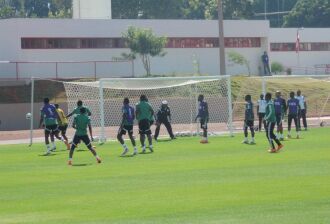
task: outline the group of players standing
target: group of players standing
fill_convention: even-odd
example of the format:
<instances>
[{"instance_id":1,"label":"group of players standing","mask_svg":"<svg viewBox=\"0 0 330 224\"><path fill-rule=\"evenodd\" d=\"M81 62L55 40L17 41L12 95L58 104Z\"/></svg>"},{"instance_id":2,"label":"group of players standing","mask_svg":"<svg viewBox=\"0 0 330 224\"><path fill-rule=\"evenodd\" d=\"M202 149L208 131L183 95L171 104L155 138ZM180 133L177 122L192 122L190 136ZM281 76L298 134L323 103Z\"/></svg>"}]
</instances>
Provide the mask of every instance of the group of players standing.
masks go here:
<instances>
[{"instance_id":1,"label":"group of players standing","mask_svg":"<svg viewBox=\"0 0 330 224\"><path fill-rule=\"evenodd\" d=\"M44 98L44 105L40 111L41 113L39 127L43 126L44 128L46 149L46 155L52 154L50 153L56 150L55 139L56 138L64 142L70 152L69 155L68 165L72 165L72 161L74 150L82 140L95 157L97 162L101 164L101 160L91 142L93 138L92 128L90 120L91 113L88 107L83 106L83 103L80 99L77 103L77 106L71 113L66 116L58 104L50 104L49 98ZM162 101L162 104L155 116L152 106L148 102L146 95L140 95L140 101L136 104L135 108L129 105L129 99L125 98L123 102L122 113L122 119L117 136L118 141L120 142L124 150L121 156L125 156L129 150L122 137L127 133L134 148L133 155L137 155L138 153L134 136L133 135L133 128L134 120L137 119L139 128L140 140L142 148L142 153L146 153L146 146L145 141L147 136L150 152L153 152L152 137L152 133L150 128L156 117L156 128L154 138L157 141L161 124L164 124L169 134L171 139L175 139L171 125L171 112L166 100ZM201 143L208 143L207 136L208 108L203 95L199 95L198 99L199 103L198 113L195 120L200 119L203 136ZM74 115L73 126L76 131L70 147L66 133L68 126L68 118ZM87 132L87 127L89 130L90 139ZM51 146L49 140L49 136L51 140Z\"/></svg>"},{"instance_id":2,"label":"group of players standing","mask_svg":"<svg viewBox=\"0 0 330 224\"><path fill-rule=\"evenodd\" d=\"M296 137L299 138L301 129L300 120L302 118L305 130L307 130L306 111L306 102L304 96L301 95L301 91L299 89L296 96L294 92L290 92L290 98L286 101L281 95L281 91L276 91L275 98L276 99L272 100L272 93L265 93L265 100L263 94L261 94L259 99L257 108L259 121L258 130L261 131L263 125L266 132L266 135L269 142L270 146L269 152L274 153L280 150L283 146L280 141L284 141L283 128L283 122L285 115L287 115L288 121L288 133L287 137L291 139L291 129L292 121L294 121L296 129ZM255 133L254 120L253 103L250 95L246 95L245 98L246 104L245 109L244 132L245 138L243 143L248 144L255 144L255 138L254 140ZM250 143L248 140L248 129L250 129L252 137ZM275 125L277 125L277 135L274 134ZM277 148L275 148L274 141L277 145Z\"/></svg>"}]
</instances>

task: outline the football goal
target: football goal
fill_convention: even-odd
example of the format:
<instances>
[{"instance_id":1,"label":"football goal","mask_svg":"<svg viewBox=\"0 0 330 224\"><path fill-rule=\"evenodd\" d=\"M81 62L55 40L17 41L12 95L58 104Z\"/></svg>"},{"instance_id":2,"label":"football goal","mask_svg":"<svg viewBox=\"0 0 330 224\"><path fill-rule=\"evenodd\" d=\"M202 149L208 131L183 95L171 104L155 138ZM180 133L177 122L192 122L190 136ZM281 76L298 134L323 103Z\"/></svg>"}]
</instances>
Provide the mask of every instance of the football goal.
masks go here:
<instances>
[{"instance_id":1,"label":"football goal","mask_svg":"<svg viewBox=\"0 0 330 224\"><path fill-rule=\"evenodd\" d=\"M90 108L92 114L91 119L94 130L94 135L98 136L100 141L103 142L107 139L115 139L122 117L122 112L123 100L126 96L130 100L130 104L134 107L142 94L146 95L156 114L163 100L167 100L172 114L171 121L174 132L179 135L198 135L200 126L195 120L198 109L198 95L203 94L209 106L209 122L208 127L210 135L216 135L225 134L232 135L233 131L232 124L232 118L231 85L230 76L197 76L195 77L170 77L148 78L118 78L100 79L99 81L87 82L63 82L63 88L66 96L65 105L68 112L72 111L76 106L78 100L82 100L84 105ZM135 136L138 134L137 122L135 122L134 129ZM33 121L31 121L31 130L33 130ZM155 127L153 124L152 130L153 132ZM160 131L165 134L166 132Z\"/></svg>"}]
</instances>

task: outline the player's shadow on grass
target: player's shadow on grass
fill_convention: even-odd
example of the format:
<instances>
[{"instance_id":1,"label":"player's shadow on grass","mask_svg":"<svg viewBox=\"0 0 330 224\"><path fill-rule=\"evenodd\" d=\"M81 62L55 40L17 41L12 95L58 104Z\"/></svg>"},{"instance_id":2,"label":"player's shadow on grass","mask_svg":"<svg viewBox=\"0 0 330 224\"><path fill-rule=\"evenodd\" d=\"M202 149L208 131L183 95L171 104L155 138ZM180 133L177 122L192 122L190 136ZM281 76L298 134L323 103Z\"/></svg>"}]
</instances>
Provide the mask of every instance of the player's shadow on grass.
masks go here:
<instances>
[{"instance_id":1,"label":"player's shadow on grass","mask_svg":"<svg viewBox=\"0 0 330 224\"><path fill-rule=\"evenodd\" d=\"M39 156L49 157L52 156L56 156L58 154L53 153L51 154L39 154Z\"/></svg>"},{"instance_id":2,"label":"player's shadow on grass","mask_svg":"<svg viewBox=\"0 0 330 224\"><path fill-rule=\"evenodd\" d=\"M135 156L136 155L125 155L123 156L121 155L118 157L123 158L131 158Z\"/></svg>"},{"instance_id":3,"label":"player's shadow on grass","mask_svg":"<svg viewBox=\"0 0 330 224\"><path fill-rule=\"evenodd\" d=\"M90 166L93 164L91 163L86 164L88 163L82 163L80 164L74 164L71 166L76 167L81 167Z\"/></svg>"},{"instance_id":4,"label":"player's shadow on grass","mask_svg":"<svg viewBox=\"0 0 330 224\"><path fill-rule=\"evenodd\" d=\"M141 155L145 155L152 154L155 152L151 152L150 151L146 152L140 152L137 154Z\"/></svg>"},{"instance_id":5,"label":"player's shadow on grass","mask_svg":"<svg viewBox=\"0 0 330 224\"><path fill-rule=\"evenodd\" d=\"M159 139L155 142L165 142L174 141L172 139Z\"/></svg>"}]
</instances>

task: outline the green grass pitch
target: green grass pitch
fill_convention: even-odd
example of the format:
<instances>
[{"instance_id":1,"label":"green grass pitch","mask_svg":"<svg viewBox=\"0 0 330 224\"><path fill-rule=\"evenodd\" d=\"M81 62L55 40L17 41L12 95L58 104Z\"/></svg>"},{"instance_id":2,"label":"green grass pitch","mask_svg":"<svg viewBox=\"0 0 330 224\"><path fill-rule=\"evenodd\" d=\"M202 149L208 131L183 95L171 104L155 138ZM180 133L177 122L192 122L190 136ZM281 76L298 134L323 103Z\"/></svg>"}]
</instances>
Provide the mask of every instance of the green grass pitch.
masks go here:
<instances>
[{"instance_id":1,"label":"green grass pitch","mask_svg":"<svg viewBox=\"0 0 330 224\"><path fill-rule=\"evenodd\" d=\"M145 223L150 224L165 223L248 224L312 224L321 224L330 223L330 161L329 128L318 128L302 133L302 139L286 140L284 150L277 154L266 153L268 146L263 133L257 133L256 139L257 145L242 145L242 134L232 137L212 137L208 145L201 145L198 138L181 138L174 141L166 141L155 143L155 153L123 158L119 157L122 150L120 145L114 142L98 147L98 151L103 160L103 164L97 164L89 151L85 151L85 147L80 146L80 151L75 152L73 163L77 166L67 167L68 154L61 143L57 143L58 151L52 156L40 156L44 151L44 144L36 144L30 149L25 145L0 146L0 223L59 224L83 224L102 223L121 224Z\"/></svg>"}]
</instances>

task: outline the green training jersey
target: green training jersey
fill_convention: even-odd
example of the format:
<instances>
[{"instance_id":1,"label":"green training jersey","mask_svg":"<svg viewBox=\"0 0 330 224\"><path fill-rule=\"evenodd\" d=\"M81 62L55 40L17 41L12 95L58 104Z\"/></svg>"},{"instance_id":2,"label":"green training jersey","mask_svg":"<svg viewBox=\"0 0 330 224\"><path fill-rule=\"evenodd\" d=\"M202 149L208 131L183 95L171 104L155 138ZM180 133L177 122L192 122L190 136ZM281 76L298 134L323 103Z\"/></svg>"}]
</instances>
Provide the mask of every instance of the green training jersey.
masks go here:
<instances>
[{"instance_id":1,"label":"green training jersey","mask_svg":"<svg viewBox=\"0 0 330 224\"><path fill-rule=\"evenodd\" d=\"M271 100L267 102L266 111L264 118L267 122L276 122L275 111L275 109L273 101L272 102Z\"/></svg>"},{"instance_id":2,"label":"green training jersey","mask_svg":"<svg viewBox=\"0 0 330 224\"><path fill-rule=\"evenodd\" d=\"M76 127L76 131L75 135L79 136L83 136L87 135L87 128L90 123L90 118L85 114L80 114L74 117L74 123Z\"/></svg>"},{"instance_id":3,"label":"green training jersey","mask_svg":"<svg viewBox=\"0 0 330 224\"><path fill-rule=\"evenodd\" d=\"M77 114L76 115L80 114L80 110L81 108L85 108L86 112L85 114L88 116L90 113L91 115L91 113L88 107L84 106L80 106L76 107L73 111L73 114Z\"/></svg>"},{"instance_id":4,"label":"green training jersey","mask_svg":"<svg viewBox=\"0 0 330 224\"><path fill-rule=\"evenodd\" d=\"M146 119L150 121L151 121L153 113L153 110L151 106L148 102L144 101L140 101L136 106L137 120L140 121Z\"/></svg>"}]
</instances>

